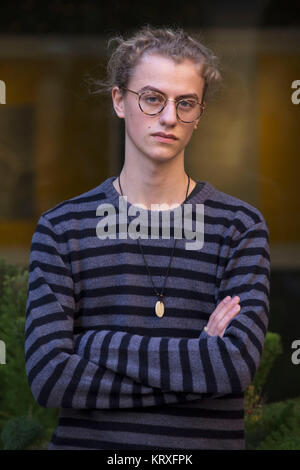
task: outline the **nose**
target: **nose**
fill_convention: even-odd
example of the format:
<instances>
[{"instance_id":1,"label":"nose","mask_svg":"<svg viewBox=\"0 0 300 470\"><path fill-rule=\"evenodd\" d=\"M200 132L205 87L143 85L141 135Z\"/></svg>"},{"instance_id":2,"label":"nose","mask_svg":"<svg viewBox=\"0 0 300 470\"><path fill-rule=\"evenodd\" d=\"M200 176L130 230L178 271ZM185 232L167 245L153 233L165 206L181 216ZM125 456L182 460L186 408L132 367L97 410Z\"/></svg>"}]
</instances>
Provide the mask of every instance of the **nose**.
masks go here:
<instances>
[{"instance_id":1,"label":"nose","mask_svg":"<svg viewBox=\"0 0 300 470\"><path fill-rule=\"evenodd\" d=\"M169 126L174 126L177 122L176 102L173 100L169 99L166 104L164 108L160 114L160 123Z\"/></svg>"}]
</instances>

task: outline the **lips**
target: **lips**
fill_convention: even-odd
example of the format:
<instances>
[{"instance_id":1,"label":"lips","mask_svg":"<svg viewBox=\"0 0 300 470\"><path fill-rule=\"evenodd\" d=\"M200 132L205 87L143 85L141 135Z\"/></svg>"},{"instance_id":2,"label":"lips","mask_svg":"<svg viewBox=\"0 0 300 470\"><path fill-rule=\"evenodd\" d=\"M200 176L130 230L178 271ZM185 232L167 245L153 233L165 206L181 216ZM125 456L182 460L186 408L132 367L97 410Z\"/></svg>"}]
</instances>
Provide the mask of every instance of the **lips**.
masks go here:
<instances>
[{"instance_id":1,"label":"lips","mask_svg":"<svg viewBox=\"0 0 300 470\"><path fill-rule=\"evenodd\" d=\"M178 139L175 135L171 134L167 134L162 132L160 132L152 134L152 136L158 136L169 139L178 140Z\"/></svg>"}]
</instances>

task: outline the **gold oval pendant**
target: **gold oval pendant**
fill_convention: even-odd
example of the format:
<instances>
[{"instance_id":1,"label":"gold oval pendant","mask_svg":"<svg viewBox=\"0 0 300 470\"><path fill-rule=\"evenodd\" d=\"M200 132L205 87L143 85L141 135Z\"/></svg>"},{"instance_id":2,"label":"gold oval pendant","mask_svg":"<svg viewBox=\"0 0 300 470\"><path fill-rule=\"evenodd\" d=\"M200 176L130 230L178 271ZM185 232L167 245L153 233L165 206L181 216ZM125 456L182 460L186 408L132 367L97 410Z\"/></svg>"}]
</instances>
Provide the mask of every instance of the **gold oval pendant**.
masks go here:
<instances>
[{"instance_id":1,"label":"gold oval pendant","mask_svg":"<svg viewBox=\"0 0 300 470\"><path fill-rule=\"evenodd\" d=\"M159 301L156 302L155 310L156 314L158 317L162 317L164 314L164 306L163 302Z\"/></svg>"}]
</instances>

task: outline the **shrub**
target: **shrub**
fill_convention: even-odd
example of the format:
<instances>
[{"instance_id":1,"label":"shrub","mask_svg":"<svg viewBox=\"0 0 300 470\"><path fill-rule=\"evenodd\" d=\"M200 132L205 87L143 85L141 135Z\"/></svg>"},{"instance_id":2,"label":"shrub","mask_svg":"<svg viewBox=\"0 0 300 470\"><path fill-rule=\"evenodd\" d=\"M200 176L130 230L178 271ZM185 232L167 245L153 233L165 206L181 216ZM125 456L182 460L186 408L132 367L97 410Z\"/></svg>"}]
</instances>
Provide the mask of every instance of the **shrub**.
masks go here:
<instances>
[{"instance_id":1,"label":"shrub","mask_svg":"<svg viewBox=\"0 0 300 470\"><path fill-rule=\"evenodd\" d=\"M265 431L265 436L259 445L257 449L266 450L300 450L300 398L291 400L269 404L265 408L263 417L261 422L261 426Z\"/></svg>"},{"instance_id":2,"label":"shrub","mask_svg":"<svg viewBox=\"0 0 300 470\"><path fill-rule=\"evenodd\" d=\"M266 382L267 377L272 367L275 360L282 352L282 344L281 339L279 334L270 332L267 332L266 336L262 355L260 363L256 374L252 383L256 391L261 391L262 387Z\"/></svg>"},{"instance_id":3,"label":"shrub","mask_svg":"<svg viewBox=\"0 0 300 470\"><path fill-rule=\"evenodd\" d=\"M44 432L42 427L39 421L26 416L16 417L9 420L4 427L1 436L4 446L4 450L23 450L30 446L33 442L41 440L43 438Z\"/></svg>"},{"instance_id":4,"label":"shrub","mask_svg":"<svg viewBox=\"0 0 300 470\"><path fill-rule=\"evenodd\" d=\"M260 419L263 412L263 405L266 400L262 395L262 388L266 381L268 373L270 371L275 360L282 351L282 346L280 336L275 333L267 332L261 359L257 372L252 382L245 393L245 426L249 433L252 433Z\"/></svg>"},{"instance_id":5,"label":"shrub","mask_svg":"<svg viewBox=\"0 0 300 470\"><path fill-rule=\"evenodd\" d=\"M58 410L42 408L37 404L32 395L28 382L25 369L24 337L25 327L25 318L28 282L28 271L20 267L8 265L1 259L0 264L0 338L6 344L6 364L0 367L0 428L4 433L5 444L3 440L3 433L1 433L3 445L9 445L13 442L18 442L6 436L19 436L21 441L23 435L20 428L24 425L25 434L35 439L34 429L38 429L36 422L43 428L47 437L51 436L53 431L57 424Z\"/></svg>"},{"instance_id":6,"label":"shrub","mask_svg":"<svg viewBox=\"0 0 300 470\"><path fill-rule=\"evenodd\" d=\"M252 383L245 392L245 419L246 441L246 449L251 450L286 450L290 449L295 450L300 449L300 399L289 400L270 404L266 404L266 398L262 396L262 388L266 381L269 372L275 360L282 351L281 339L279 335L274 333L268 332L266 336L265 343L261 360L257 373Z\"/></svg>"}]
</instances>

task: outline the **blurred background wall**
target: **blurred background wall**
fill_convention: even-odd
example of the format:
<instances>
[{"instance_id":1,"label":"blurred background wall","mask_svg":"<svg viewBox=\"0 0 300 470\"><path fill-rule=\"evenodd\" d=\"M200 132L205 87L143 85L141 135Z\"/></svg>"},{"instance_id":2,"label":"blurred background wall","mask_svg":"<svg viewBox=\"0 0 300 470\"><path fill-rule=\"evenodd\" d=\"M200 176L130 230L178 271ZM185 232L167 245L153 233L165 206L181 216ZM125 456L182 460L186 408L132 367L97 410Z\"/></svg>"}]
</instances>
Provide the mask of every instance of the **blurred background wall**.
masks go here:
<instances>
[{"instance_id":1,"label":"blurred background wall","mask_svg":"<svg viewBox=\"0 0 300 470\"><path fill-rule=\"evenodd\" d=\"M300 374L290 360L292 340L300 338L299 300L300 284L300 205L299 190L300 105L292 103L293 81L300 80L300 15L298 2L261 1L243 2L172 2L172 9L167 3L156 8L156 2L113 2L109 6L94 2L54 1L47 5L33 1L17 2L17 9L11 3L0 6L0 79L6 83L6 104L0 105L0 257L12 263L28 265L31 238L40 214L60 202L97 186L108 177L119 173L123 163L123 127L112 111L110 96L89 96L84 79L87 73L104 79L108 38L120 33L127 37L138 27L147 24L183 27L192 34L201 34L202 41L219 56L223 83L220 89L207 103L207 109L186 151L186 170L197 180L208 180L219 189L248 202L261 210L269 226L272 264L270 330L282 334L284 352L270 376L267 392L269 401L296 396L300 388Z\"/></svg>"}]
</instances>

